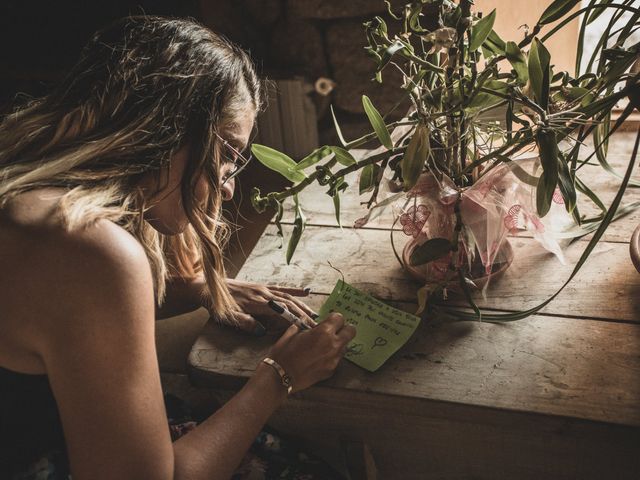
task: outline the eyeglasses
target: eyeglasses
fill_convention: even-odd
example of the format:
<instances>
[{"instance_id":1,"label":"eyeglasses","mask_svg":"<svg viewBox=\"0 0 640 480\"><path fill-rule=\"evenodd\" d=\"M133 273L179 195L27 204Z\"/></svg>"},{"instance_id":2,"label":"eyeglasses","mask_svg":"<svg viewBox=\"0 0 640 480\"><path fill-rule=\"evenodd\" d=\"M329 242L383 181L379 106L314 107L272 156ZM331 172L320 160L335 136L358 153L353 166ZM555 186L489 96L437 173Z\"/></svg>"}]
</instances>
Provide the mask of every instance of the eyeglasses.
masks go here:
<instances>
[{"instance_id":1,"label":"eyeglasses","mask_svg":"<svg viewBox=\"0 0 640 480\"><path fill-rule=\"evenodd\" d=\"M230 180L238 175L249 163L253 158L253 157L250 153L248 158L246 157L226 140L222 137L219 134L215 133L216 137L221 141L223 145L227 150L231 154L225 158L228 162L233 163L234 167L226 176L223 181L223 185Z\"/></svg>"}]
</instances>

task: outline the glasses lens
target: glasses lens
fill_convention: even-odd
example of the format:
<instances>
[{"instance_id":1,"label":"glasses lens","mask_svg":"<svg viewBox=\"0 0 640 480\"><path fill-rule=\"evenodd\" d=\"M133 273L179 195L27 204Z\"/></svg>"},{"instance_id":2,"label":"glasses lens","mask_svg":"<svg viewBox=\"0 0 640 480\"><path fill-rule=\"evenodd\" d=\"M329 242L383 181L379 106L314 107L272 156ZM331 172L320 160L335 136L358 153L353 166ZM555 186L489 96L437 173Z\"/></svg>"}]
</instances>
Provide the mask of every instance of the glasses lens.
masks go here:
<instances>
[{"instance_id":1,"label":"glasses lens","mask_svg":"<svg viewBox=\"0 0 640 480\"><path fill-rule=\"evenodd\" d=\"M248 158L242 153L235 148L227 141L218 135L215 135L223 142L225 160L233 164L234 168L230 171L226 177L225 182L239 174L246 166L250 162L252 158L251 154L249 154ZM250 145L244 150L250 152Z\"/></svg>"}]
</instances>

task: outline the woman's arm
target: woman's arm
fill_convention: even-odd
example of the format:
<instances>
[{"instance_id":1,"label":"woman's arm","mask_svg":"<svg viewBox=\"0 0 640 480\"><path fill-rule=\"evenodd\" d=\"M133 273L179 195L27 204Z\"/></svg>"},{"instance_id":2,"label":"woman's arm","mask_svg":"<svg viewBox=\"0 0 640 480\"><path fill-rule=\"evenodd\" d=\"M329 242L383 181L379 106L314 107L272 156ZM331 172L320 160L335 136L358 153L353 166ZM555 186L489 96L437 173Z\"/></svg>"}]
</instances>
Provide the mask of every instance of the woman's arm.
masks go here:
<instances>
[{"instance_id":1,"label":"woman's arm","mask_svg":"<svg viewBox=\"0 0 640 480\"><path fill-rule=\"evenodd\" d=\"M268 329L280 330L289 325L267 306L268 301L273 299L287 306L289 310L311 325L315 324L312 319L315 314L311 309L296 297L305 296L309 294L308 288L304 290L277 286L269 286L232 279L227 279L227 286L241 310L234 312L234 319L239 328L253 334L256 330L256 319ZM207 304L206 297L203 293L205 289L205 280L201 273L192 278L172 278L167 285L167 292L164 303L156 310L156 318L161 319L190 312L202 307L212 310Z\"/></svg>"},{"instance_id":2,"label":"woman's arm","mask_svg":"<svg viewBox=\"0 0 640 480\"><path fill-rule=\"evenodd\" d=\"M129 479L224 479L230 476L265 421L287 394L277 375L266 366L259 366L254 376L240 392L212 417L173 445L170 440L158 371L154 334L154 302L150 269L140 245L122 229L108 222L100 222L75 238L63 240L43 248L39 281L50 289L40 293L50 301L48 317L42 321L37 348L44 361L60 412L74 480ZM301 389L331 375L354 332L336 315L313 330L300 333L293 326L278 342L270 354L293 377L294 387ZM46 262L46 258L66 260Z\"/></svg>"},{"instance_id":3,"label":"woman's arm","mask_svg":"<svg viewBox=\"0 0 640 480\"><path fill-rule=\"evenodd\" d=\"M163 319L191 312L196 310L204 306L204 298L203 294L205 285L204 277L200 274L192 278L184 278L176 277L172 278L167 282L165 298L161 306L156 307L156 319Z\"/></svg>"},{"instance_id":4,"label":"woman's arm","mask_svg":"<svg viewBox=\"0 0 640 480\"><path fill-rule=\"evenodd\" d=\"M268 300L275 300L287 306L290 311L297 315L310 325L315 324L312 320L315 313L296 297L309 295L309 289L294 289L285 287L269 286L232 279L227 279L227 285L239 308L234 314L234 323L241 329L250 333L264 333L264 326L268 329L280 330L289 325L267 307ZM171 279L167 283L166 294L163 304L156 309L156 318L162 319L194 311L203 306L214 313L204 294L206 282L202 273L197 271L194 251L189 252L183 251L185 247L178 236L167 237L164 253L170 266Z\"/></svg>"},{"instance_id":5,"label":"woman's arm","mask_svg":"<svg viewBox=\"0 0 640 480\"><path fill-rule=\"evenodd\" d=\"M271 367L261 364L255 374L241 391L212 416L195 429L175 442L174 449L176 458L175 479L223 479L230 478L261 429L271 415L276 410L286 397L286 390L282 385ZM177 459L187 459L181 462Z\"/></svg>"},{"instance_id":6,"label":"woman's arm","mask_svg":"<svg viewBox=\"0 0 640 480\"><path fill-rule=\"evenodd\" d=\"M177 478L200 479L229 478L265 422L286 396L286 388L282 385L279 375L269 366L260 363L255 374L238 394L215 414L193 431L178 440L175 445L176 454L190 458L189 462L176 464ZM326 319L322 324L311 330L300 332L296 326L291 326L272 348L269 356L280 364L291 377L294 391L302 390L319 381L330 377L344 354L348 343L355 335L354 327L346 326L342 317L336 314ZM229 456L225 462L218 457L222 454ZM207 477L207 473L215 472L213 477Z\"/></svg>"},{"instance_id":7,"label":"woman's arm","mask_svg":"<svg viewBox=\"0 0 640 480\"><path fill-rule=\"evenodd\" d=\"M102 221L93 226L45 243L40 273L55 290L40 292L50 303L50 316L43 320L40 351L57 402L74 480L95 479L171 479L174 471L174 455L167 424L155 348L154 329L154 298L150 268L141 246L124 230L109 222ZM66 260L57 266L46 258Z\"/></svg>"}]
</instances>

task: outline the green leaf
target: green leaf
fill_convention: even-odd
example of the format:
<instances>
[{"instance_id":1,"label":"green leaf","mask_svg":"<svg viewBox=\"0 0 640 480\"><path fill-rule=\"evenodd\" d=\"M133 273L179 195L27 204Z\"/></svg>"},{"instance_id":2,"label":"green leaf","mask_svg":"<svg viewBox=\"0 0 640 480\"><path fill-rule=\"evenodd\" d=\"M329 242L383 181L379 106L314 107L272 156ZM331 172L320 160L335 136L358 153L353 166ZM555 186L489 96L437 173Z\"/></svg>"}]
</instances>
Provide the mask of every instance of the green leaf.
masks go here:
<instances>
[{"instance_id":1,"label":"green leaf","mask_svg":"<svg viewBox=\"0 0 640 480\"><path fill-rule=\"evenodd\" d=\"M551 175L546 173L543 171L539 178L536 190L536 206L539 217L544 217L549 212L553 196L555 192L557 181L555 182L551 179Z\"/></svg>"},{"instance_id":2,"label":"green leaf","mask_svg":"<svg viewBox=\"0 0 640 480\"><path fill-rule=\"evenodd\" d=\"M340 212L341 210L340 196L339 192L340 188L340 185L344 183L344 177L341 177L337 182L335 188L335 192L332 198L333 200L336 220L339 227L342 228Z\"/></svg>"},{"instance_id":3,"label":"green leaf","mask_svg":"<svg viewBox=\"0 0 640 480\"><path fill-rule=\"evenodd\" d=\"M442 238L433 238L428 240L423 244L415 247L410 256L410 264L414 266L422 265L437 259L441 258L451 251L451 243L448 239Z\"/></svg>"},{"instance_id":4,"label":"green leaf","mask_svg":"<svg viewBox=\"0 0 640 480\"><path fill-rule=\"evenodd\" d=\"M538 177L531 175L524 169L519 165L517 160L511 160L510 158L500 154L497 154L496 157L508 165L514 175L522 182L531 186L536 187L538 182Z\"/></svg>"},{"instance_id":5,"label":"green leaf","mask_svg":"<svg viewBox=\"0 0 640 480\"><path fill-rule=\"evenodd\" d=\"M317 163L324 158L332 154L331 148L327 146L323 146L315 150L310 154L304 158L296 165L295 170L303 170Z\"/></svg>"},{"instance_id":6,"label":"green leaf","mask_svg":"<svg viewBox=\"0 0 640 480\"><path fill-rule=\"evenodd\" d=\"M281 243L280 248L282 247L282 241L284 236L283 233L282 223L281 223L284 212L284 210L282 202L276 200L277 208L276 206L277 212L274 222L276 226L278 235L281 239Z\"/></svg>"},{"instance_id":7,"label":"green leaf","mask_svg":"<svg viewBox=\"0 0 640 480\"><path fill-rule=\"evenodd\" d=\"M553 22L557 20L563 16L571 10L575 6L581 1L579 0L555 0L542 14L538 22L539 25L545 25Z\"/></svg>"},{"instance_id":8,"label":"green leaf","mask_svg":"<svg viewBox=\"0 0 640 480\"><path fill-rule=\"evenodd\" d=\"M604 204L598 196L583 182L576 176L576 186L577 190L586 195L602 212L606 212L606 208Z\"/></svg>"},{"instance_id":9,"label":"green leaf","mask_svg":"<svg viewBox=\"0 0 640 480\"><path fill-rule=\"evenodd\" d=\"M340 196L338 192L337 191L333 197L332 196L333 199L335 214L338 226L342 227L341 223L340 212Z\"/></svg>"},{"instance_id":10,"label":"green leaf","mask_svg":"<svg viewBox=\"0 0 640 480\"><path fill-rule=\"evenodd\" d=\"M552 130L540 129L536 134L536 141L538 148L543 171L539 179L536 191L536 203L538 215L542 218L548 213L556 186L558 182L559 170L558 162L559 158L559 152L555 134Z\"/></svg>"},{"instance_id":11,"label":"green leaf","mask_svg":"<svg viewBox=\"0 0 640 480\"><path fill-rule=\"evenodd\" d=\"M349 151L343 148L335 146L331 146L330 148L335 155L337 162L345 166L349 166L356 163L355 159Z\"/></svg>"},{"instance_id":12,"label":"green leaf","mask_svg":"<svg viewBox=\"0 0 640 480\"><path fill-rule=\"evenodd\" d=\"M336 118L334 109L332 104L330 107L330 109L336 133L343 147L347 145L347 143L342 133L339 125Z\"/></svg>"},{"instance_id":13,"label":"green leaf","mask_svg":"<svg viewBox=\"0 0 640 480\"><path fill-rule=\"evenodd\" d=\"M306 177L306 176L303 172L296 170L297 165L295 161L285 154L266 146L258 144L253 144L251 150L254 156L265 166L279 173L290 181L295 183L303 181Z\"/></svg>"},{"instance_id":14,"label":"green leaf","mask_svg":"<svg viewBox=\"0 0 640 480\"><path fill-rule=\"evenodd\" d=\"M383 51L382 57L378 65L377 70L379 72L390 62L394 54L406 47L403 43L398 40L396 40Z\"/></svg>"},{"instance_id":15,"label":"green leaf","mask_svg":"<svg viewBox=\"0 0 640 480\"><path fill-rule=\"evenodd\" d=\"M421 123L417 127L408 145L401 162L401 166L403 182L403 187L405 191L410 190L416 183L424 167L427 158L430 152L429 130L427 126Z\"/></svg>"},{"instance_id":16,"label":"green leaf","mask_svg":"<svg viewBox=\"0 0 640 480\"><path fill-rule=\"evenodd\" d=\"M362 168L359 183L359 194L362 194L373 189L377 181L377 178L380 171L380 166L376 164L369 164Z\"/></svg>"},{"instance_id":17,"label":"green leaf","mask_svg":"<svg viewBox=\"0 0 640 480\"><path fill-rule=\"evenodd\" d=\"M483 109L499 103L503 101L503 96L507 94L508 90L508 84L499 80L490 80L485 83L481 90L471 101L467 107L470 111Z\"/></svg>"},{"instance_id":18,"label":"green leaf","mask_svg":"<svg viewBox=\"0 0 640 480\"><path fill-rule=\"evenodd\" d=\"M559 160L559 179L558 186L559 188L565 203L565 207L568 213L572 213L576 207L577 203L577 197L575 185L570 173L569 168L561 153Z\"/></svg>"},{"instance_id":19,"label":"green leaf","mask_svg":"<svg viewBox=\"0 0 640 480\"><path fill-rule=\"evenodd\" d=\"M498 35L494 30L492 30L482 46L485 57L489 57L484 52L485 49L489 51L493 55L503 55L505 52L506 45L504 41Z\"/></svg>"},{"instance_id":20,"label":"green leaf","mask_svg":"<svg viewBox=\"0 0 640 480\"><path fill-rule=\"evenodd\" d=\"M373 105L369 98L365 95L362 96L362 101L365 112L381 144L390 150L393 148L391 137L382 117L377 109Z\"/></svg>"},{"instance_id":21,"label":"green leaf","mask_svg":"<svg viewBox=\"0 0 640 480\"><path fill-rule=\"evenodd\" d=\"M486 59L487 59L495 55L498 55L498 53L494 53L494 51L488 48L484 45L481 48L482 54L485 58Z\"/></svg>"},{"instance_id":22,"label":"green leaf","mask_svg":"<svg viewBox=\"0 0 640 480\"><path fill-rule=\"evenodd\" d=\"M590 90L582 87L567 87L569 88L564 88L559 92L564 99L571 102L578 100L582 100L582 103L585 105L589 103L593 100L593 95Z\"/></svg>"},{"instance_id":23,"label":"green leaf","mask_svg":"<svg viewBox=\"0 0 640 480\"><path fill-rule=\"evenodd\" d=\"M482 46L492 31L496 15L496 10L494 9L490 14L482 18L474 24L471 30L471 35L469 47L469 51L473 52Z\"/></svg>"},{"instance_id":24,"label":"green leaf","mask_svg":"<svg viewBox=\"0 0 640 480\"><path fill-rule=\"evenodd\" d=\"M620 99L624 97L623 89L606 96L598 98L598 99L587 104L582 104L580 108L575 111L580 112L586 117L594 117L602 113L610 111Z\"/></svg>"},{"instance_id":25,"label":"green leaf","mask_svg":"<svg viewBox=\"0 0 640 480\"><path fill-rule=\"evenodd\" d=\"M506 43L505 54L507 59L508 59L517 75L518 83L522 85L526 84L529 78L527 62L525 56L515 42L509 41Z\"/></svg>"},{"instance_id":26,"label":"green leaf","mask_svg":"<svg viewBox=\"0 0 640 480\"><path fill-rule=\"evenodd\" d=\"M563 231L554 233L558 239L574 239L582 237L591 233L597 230L606 212L606 207L604 213L597 216L586 219L584 219L582 225L573 227ZM612 222L624 217L638 210L640 206L640 202L633 202L626 205L620 206L613 217Z\"/></svg>"},{"instance_id":27,"label":"green leaf","mask_svg":"<svg viewBox=\"0 0 640 480\"><path fill-rule=\"evenodd\" d=\"M623 178L623 176L613 168L607 159L607 152L608 138L616 131L610 127L610 111L599 125L593 130L594 152L585 160L588 160L594 154L602 167L611 174L619 178ZM623 113L619 116L618 123L620 120L628 110L633 110L632 106L628 105ZM640 186L640 182L632 180L630 180L629 185L636 187Z\"/></svg>"},{"instance_id":28,"label":"green leaf","mask_svg":"<svg viewBox=\"0 0 640 480\"><path fill-rule=\"evenodd\" d=\"M586 21L587 26L588 25L590 24L594 21L603 13L607 10L606 5L612 3L613 0L603 0L598 3L598 5L591 12L588 17ZM603 8L597 8L601 6Z\"/></svg>"},{"instance_id":29,"label":"green leaf","mask_svg":"<svg viewBox=\"0 0 640 480\"><path fill-rule=\"evenodd\" d=\"M550 55L548 51L538 39L534 38L529 54L528 71L535 99L540 106L546 110L548 106L550 79Z\"/></svg>"},{"instance_id":30,"label":"green leaf","mask_svg":"<svg viewBox=\"0 0 640 480\"><path fill-rule=\"evenodd\" d=\"M296 210L293 230L288 244L286 256L286 263L289 264L298 244L306 225L306 218L303 213L299 203L299 200L297 194L294 197L295 206Z\"/></svg>"},{"instance_id":31,"label":"green leaf","mask_svg":"<svg viewBox=\"0 0 640 480\"><path fill-rule=\"evenodd\" d=\"M608 61L606 72L602 78L601 82L605 85L618 82L620 78L634 63L638 57L636 52L632 51L628 51L614 60Z\"/></svg>"}]
</instances>

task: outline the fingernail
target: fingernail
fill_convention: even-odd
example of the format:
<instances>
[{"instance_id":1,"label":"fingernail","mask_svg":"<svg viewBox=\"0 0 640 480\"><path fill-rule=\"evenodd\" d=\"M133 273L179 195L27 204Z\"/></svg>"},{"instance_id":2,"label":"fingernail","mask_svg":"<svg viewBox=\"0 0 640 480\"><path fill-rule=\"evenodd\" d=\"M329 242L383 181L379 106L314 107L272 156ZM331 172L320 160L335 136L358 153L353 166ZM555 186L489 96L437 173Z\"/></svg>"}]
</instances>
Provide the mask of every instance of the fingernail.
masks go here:
<instances>
[{"instance_id":1,"label":"fingernail","mask_svg":"<svg viewBox=\"0 0 640 480\"><path fill-rule=\"evenodd\" d=\"M266 330L265 327L259 322L257 320L253 331L253 335L258 336L263 336L266 334Z\"/></svg>"}]
</instances>

